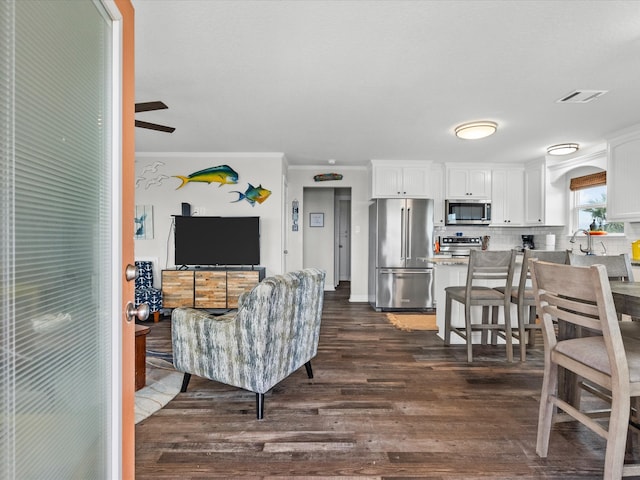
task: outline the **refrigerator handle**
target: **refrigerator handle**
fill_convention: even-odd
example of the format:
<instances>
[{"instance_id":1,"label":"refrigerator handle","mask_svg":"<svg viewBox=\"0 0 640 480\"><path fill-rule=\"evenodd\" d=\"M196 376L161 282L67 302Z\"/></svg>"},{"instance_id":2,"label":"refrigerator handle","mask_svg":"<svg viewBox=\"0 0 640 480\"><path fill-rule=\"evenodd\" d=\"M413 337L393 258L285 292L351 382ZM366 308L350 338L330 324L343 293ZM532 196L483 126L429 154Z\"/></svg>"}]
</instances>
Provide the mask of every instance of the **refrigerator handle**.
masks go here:
<instances>
[{"instance_id":1,"label":"refrigerator handle","mask_svg":"<svg viewBox=\"0 0 640 480\"><path fill-rule=\"evenodd\" d=\"M405 241L405 209L401 207L400 223L401 221L400 230L401 236L400 243L401 249L400 254L401 260L405 260L405 246L406 248Z\"/></svg>"},{"instance_id":2,"label":"refrigerator handle","mask_svg":"<svg viewBox=\"0 0 640 480\"><path fill-rule=\"evenodd\" d=\"M407 228L405 233L407 246L406 249L406 259L412 259L412 245L411 241L412 237L412 215L411 208L407 208Z\"/></svg>"}]
</instances>

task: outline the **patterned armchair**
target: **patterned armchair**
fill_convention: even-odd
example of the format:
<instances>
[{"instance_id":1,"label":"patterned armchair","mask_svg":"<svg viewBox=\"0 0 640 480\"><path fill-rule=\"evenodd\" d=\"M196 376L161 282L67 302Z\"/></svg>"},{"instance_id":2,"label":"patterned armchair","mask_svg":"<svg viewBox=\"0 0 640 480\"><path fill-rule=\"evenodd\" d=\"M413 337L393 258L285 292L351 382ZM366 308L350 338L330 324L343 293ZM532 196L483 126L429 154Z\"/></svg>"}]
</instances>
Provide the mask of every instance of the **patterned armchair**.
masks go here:
<instances>
[{"instance_id":1,"label":"patterned armchair","mask_svg":"<svg viewBox=\"0 0 640 480\"><path fill-rule=\"evenodd\" d=\"M153 287L153 265L151 261L134 261L138 271L138 274L135 280L135 306L137 307L141 304L145 303L149 305L150 311L153 315L155 321L157 322L159 318L159 314L162 307L162 290Z\"/></svg>"},{"instance_id":2,"label":"patterned armchair","mask_svg":"<svg viewBox=\"0 0 640 480\"><path fill-rule=\"evenodd\" d=\"M174 366L177 370L185 373L182 390L186 391L191 374L251 391L256 393L257 418L262 420L264 413L264 394L304 364L309 378L313 378L311 363L317 352L322 312L325 272L312 268L266 278L249 292L241 296L237 310L217 317L200 310L188 308L175 308L172 313L172 337Z\"/></svg>"}]
</instances>

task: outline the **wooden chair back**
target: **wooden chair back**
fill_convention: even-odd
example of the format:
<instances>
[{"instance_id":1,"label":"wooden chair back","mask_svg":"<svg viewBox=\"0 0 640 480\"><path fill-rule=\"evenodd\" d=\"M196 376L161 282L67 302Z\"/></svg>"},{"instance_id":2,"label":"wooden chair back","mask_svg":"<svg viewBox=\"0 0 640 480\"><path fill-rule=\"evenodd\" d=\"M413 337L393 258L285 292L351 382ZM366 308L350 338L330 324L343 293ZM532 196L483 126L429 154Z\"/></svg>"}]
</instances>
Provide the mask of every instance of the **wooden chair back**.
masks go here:
<instances>
[{"instance_id":1,"label":"wooden chair back","mask_svg":"<svg viewBox=\"0 0 640 480\"><path fill-rule=\"evenodd\" d=\"M609 280L616 280L633 282L634 280L629 255L625 253L624 254L607 256L585 255L580 255L569 253L569 265L588 266L597 264L601 264L605 266Z\"/></svg>"},{"instance_id":2,"label":"wooden chair back","mask_svg":"<svg viewBox=\"0 0 640 480\"><path fill-rule=\"evenodd\" d=\"M524 300L526 290L531 287L531 273L529 269L529 260L533 258L537 260L551 263L564 264L568 264L568 252L565 250L549 250L549 251L525 249L522 262L522 267L520 271L520 275L518 285L518 292L517 296L519 304L523 302Z\"/></svg>"},{"instance_id":3,"label":"wooden chair back","mask_svg":"<svg viewBox=\"0 0 640 480\"><path fill-rule=\"evenodd\" d=\"M498 283L505 286L509 277L510 266L516 256L516 252L512 250L502 251L472 250L470 254L466 283L466 296L470 298L473 286L478 285L478 281L489 281Z\"/></svg>"}]
</instances>

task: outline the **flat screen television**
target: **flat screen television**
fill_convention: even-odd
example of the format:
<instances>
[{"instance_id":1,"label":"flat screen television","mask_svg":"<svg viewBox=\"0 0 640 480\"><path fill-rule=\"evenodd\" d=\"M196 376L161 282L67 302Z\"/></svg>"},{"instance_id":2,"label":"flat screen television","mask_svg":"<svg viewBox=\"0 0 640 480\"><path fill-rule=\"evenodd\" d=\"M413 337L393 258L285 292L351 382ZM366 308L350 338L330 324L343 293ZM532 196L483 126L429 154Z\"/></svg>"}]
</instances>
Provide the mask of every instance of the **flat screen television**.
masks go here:
<instances>
[{"instance_id":1,"label":"flat screen television","mask_svg":"<svg viewBox=\"0 0 640 480\"><path fill-rule=\"evenodd\" d=\"M219 265L223 266L240 265L260 265L260 230L259 217L216 217L194 216L176 216L174 233L175 245L175 265Z\"/></svg>"}]
</instances>

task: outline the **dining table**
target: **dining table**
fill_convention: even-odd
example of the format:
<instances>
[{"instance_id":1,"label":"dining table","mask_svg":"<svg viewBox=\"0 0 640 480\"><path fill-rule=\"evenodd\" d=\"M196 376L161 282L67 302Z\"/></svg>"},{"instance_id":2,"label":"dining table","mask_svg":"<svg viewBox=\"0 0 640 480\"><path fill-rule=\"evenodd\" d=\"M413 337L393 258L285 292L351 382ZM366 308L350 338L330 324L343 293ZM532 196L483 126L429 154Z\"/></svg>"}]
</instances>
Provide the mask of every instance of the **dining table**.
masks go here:
<instances>
[{"instance_id":1,"label":"dining table","mask_svg":"<svg viewBox=\"0 0 640 480\"><path fill-rule=\"evenodd\" d=\"M611 290L617 313L628 315L635 318L640 318L640 282L610 281Z\"/></svg>"}]
</instances>

